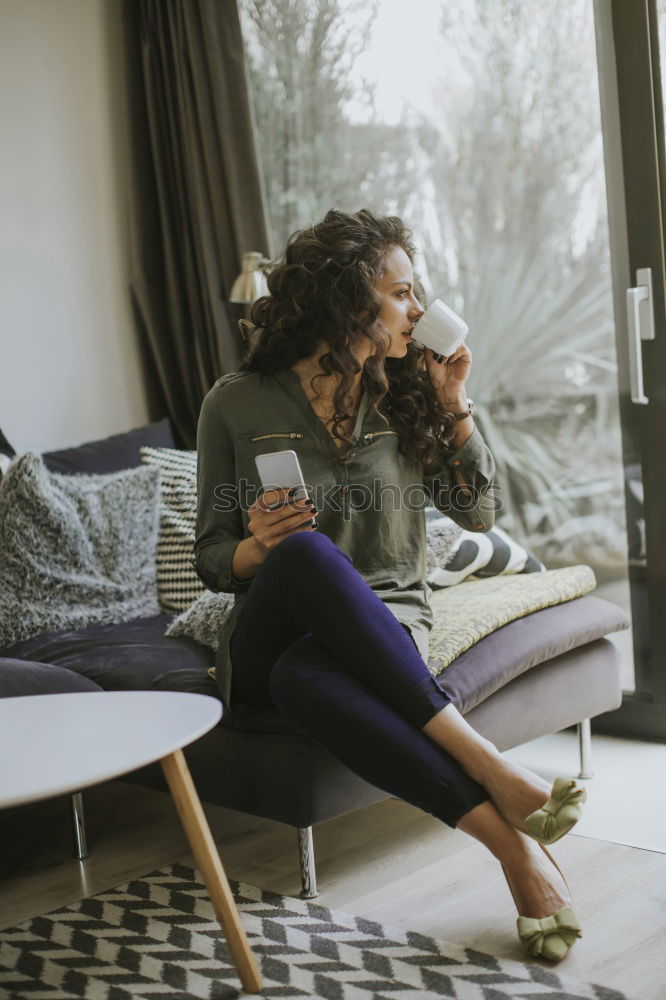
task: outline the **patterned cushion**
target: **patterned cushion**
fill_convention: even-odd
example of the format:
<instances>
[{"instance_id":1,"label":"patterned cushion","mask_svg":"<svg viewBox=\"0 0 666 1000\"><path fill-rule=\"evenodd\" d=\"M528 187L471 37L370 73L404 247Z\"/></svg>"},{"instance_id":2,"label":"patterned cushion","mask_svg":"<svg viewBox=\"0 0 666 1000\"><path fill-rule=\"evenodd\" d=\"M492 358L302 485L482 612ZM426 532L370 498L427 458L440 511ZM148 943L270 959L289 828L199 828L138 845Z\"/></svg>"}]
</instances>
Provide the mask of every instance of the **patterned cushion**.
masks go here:
<instances>
[{"instance_id":1,"label":"patterned cushion","mask_svg":"<svg viewBox=\"0 0 666 1000\"><path fill-rule=\"evenodd\" d=\"M531 577L517 576L468 581L455 587L440 590L431 596L434 623L430 634L429 669L437 677L452 661L478 641L509 622L538 610L568 601L586 594L595 588L596 582L592 569L584 564L544 572Z\"/></svg>"},{"instance_id":2,"label":"patterned cushion","mask_svg":"<svg viewBox=\"0 0 666 1000\"><path fill-rule=\"evenodd\" d=\"M193 604L171 622L165 634L170 637L178 637L191 638L200 644L213 650L217 648L221 629L232 610L235 598L233 594L205 591Z\"/></svg>"},{"instance_id":3,"label":"patterned cushion","mask_svg":"<svg viewBox=\"0 0 666 1000\"><path fill-rule=\"evenodd\" d=\"M190 451L142 446L140 450L142 461L147 464L159 468L161 496L160 511L160 528L157 549L157 583L160 606L164 612L181 612L187 609L204 593L205 589L194 568L193 547L195 534L196 512L196 480L197 456L195 451Z\"/></svg>"},{"instance_id":4,"label":"patterned cushion","mask_svg":"<svg viewBox=\"0 0 666 1000\"><path fill-rule=\"evenodd\" d=\"M92 624L122 622L154 614L158 611L155 572L155 551L158 531L159 477L156 470L143 467L101 476L49 474L39 455L28 453L14 461L0 483L0 647L7 647L42 632L84 627Z\"/></svg>"},{"instance_id":5,"label":"patterned cushion","mask_svg":"<svg viewBox=\"0 0 666 1000\"><path fill-rule=\"evenodd\" d=\"M427 548L426 580L433 589L457 585L469 576L486 577L508 574L543 572L546 568L532 553L513 539L499 527L494 527L489 533L467 532L434 508L427 508Z\"/></svg>"}]
</instances>

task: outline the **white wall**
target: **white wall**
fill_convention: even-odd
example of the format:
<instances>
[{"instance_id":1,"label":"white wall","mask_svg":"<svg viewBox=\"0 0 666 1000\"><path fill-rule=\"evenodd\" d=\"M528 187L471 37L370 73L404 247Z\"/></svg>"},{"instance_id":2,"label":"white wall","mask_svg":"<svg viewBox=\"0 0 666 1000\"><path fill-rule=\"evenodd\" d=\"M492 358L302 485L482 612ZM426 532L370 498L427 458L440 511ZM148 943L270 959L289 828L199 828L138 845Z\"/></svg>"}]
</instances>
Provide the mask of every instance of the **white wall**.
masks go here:
<instances>
[{"instance_id":1,"label":"white wall","mask_svg":"<svg viewBox=\"0 0 666 1000\"><path fill-rule=\"evenodd\" d=\"M18 451L47 449L78 443L138 425L147 419L128 290L126 158L124 90L117 21L122 5L115 0L0 0L0 426Z\"/></svg>"}]
</instances>

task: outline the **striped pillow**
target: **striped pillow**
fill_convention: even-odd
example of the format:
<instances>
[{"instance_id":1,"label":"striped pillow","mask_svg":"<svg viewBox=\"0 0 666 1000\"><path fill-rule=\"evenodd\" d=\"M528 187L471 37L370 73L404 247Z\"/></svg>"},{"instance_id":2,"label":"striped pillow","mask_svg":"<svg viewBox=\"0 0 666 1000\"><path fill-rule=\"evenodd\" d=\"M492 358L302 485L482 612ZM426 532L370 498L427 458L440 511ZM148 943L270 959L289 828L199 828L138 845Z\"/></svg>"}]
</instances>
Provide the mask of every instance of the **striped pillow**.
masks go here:
<instances>
[{"instance_id":1,"label":"striped pillow","mask_svg":"<svg viewBox=\"0 0 666 1000\"><path fill-rule=\"evenodd\" d=\"M169 613L187 610L206 589L195 572L193 552L196 516L196 480L197 452L142 446L140 452L142 461L148 465L157 466L160 471L160 526L156 557L158 598L162 611Z\"/></svg>"},{"instance_id":2,"label":"striped pillow","mask_svg":"<svg viewBox=\"0 0 666 1000\"><path fill-rule=\"evenodd\" d=\"M477 577L540 572L545 571L545 566L527 549L497 526L487 533L466 531L432 507L426 510L427 549L426 579L431 588L436 589L454 586L473 575Z\"/></svg>"}]
</instances>

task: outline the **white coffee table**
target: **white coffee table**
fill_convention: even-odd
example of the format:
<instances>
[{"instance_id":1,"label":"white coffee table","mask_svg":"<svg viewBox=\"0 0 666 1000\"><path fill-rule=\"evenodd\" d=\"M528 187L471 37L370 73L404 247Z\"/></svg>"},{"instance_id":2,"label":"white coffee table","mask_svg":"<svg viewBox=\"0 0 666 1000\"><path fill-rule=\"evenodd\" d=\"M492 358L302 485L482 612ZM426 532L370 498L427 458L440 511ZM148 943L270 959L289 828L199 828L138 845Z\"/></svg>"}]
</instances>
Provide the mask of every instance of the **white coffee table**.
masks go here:
<instances>
[{"instance_id":1,"label":"white coffee table","mask_svg":"<svg viewBox=\"0 0 666 1000\"><path fill-rule=\"evenodd\" d=\"M56 694L0 699L0 809L58 795L69 794L159 760L196 860L244 988L249 992L260 992L263 983L244 931L217 850L181 748L199 738L221 719L222 704L209 696L171 692L97 692Z\"/></svg>"}]
</instances>

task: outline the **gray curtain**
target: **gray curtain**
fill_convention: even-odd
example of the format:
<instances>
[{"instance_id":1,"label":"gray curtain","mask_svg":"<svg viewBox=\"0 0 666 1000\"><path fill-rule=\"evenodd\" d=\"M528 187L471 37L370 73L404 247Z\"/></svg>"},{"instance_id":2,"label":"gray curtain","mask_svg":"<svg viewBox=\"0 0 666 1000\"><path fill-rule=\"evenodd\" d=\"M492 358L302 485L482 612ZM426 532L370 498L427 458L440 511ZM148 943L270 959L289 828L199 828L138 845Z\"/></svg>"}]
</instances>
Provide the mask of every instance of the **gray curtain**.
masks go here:
<instances>
[{"instance_id":1,"label":"gray curtain","mask_svg":"<svg viewBox=\"0 0 666 1000\"><path fill-rule=\"evenodd\" d=\"M238 308L227 303L229 290L240 269L242 252L254 249L271 256L266 209L255 144L253 113L249 95L238 11L235 0L128 0L125 6L131 147L131 293L143 348L152 416L169 415L181 445L193 448L201 400L216 378L237 368L244 345L237 328Z\"/></svg>"}]
</instances>

